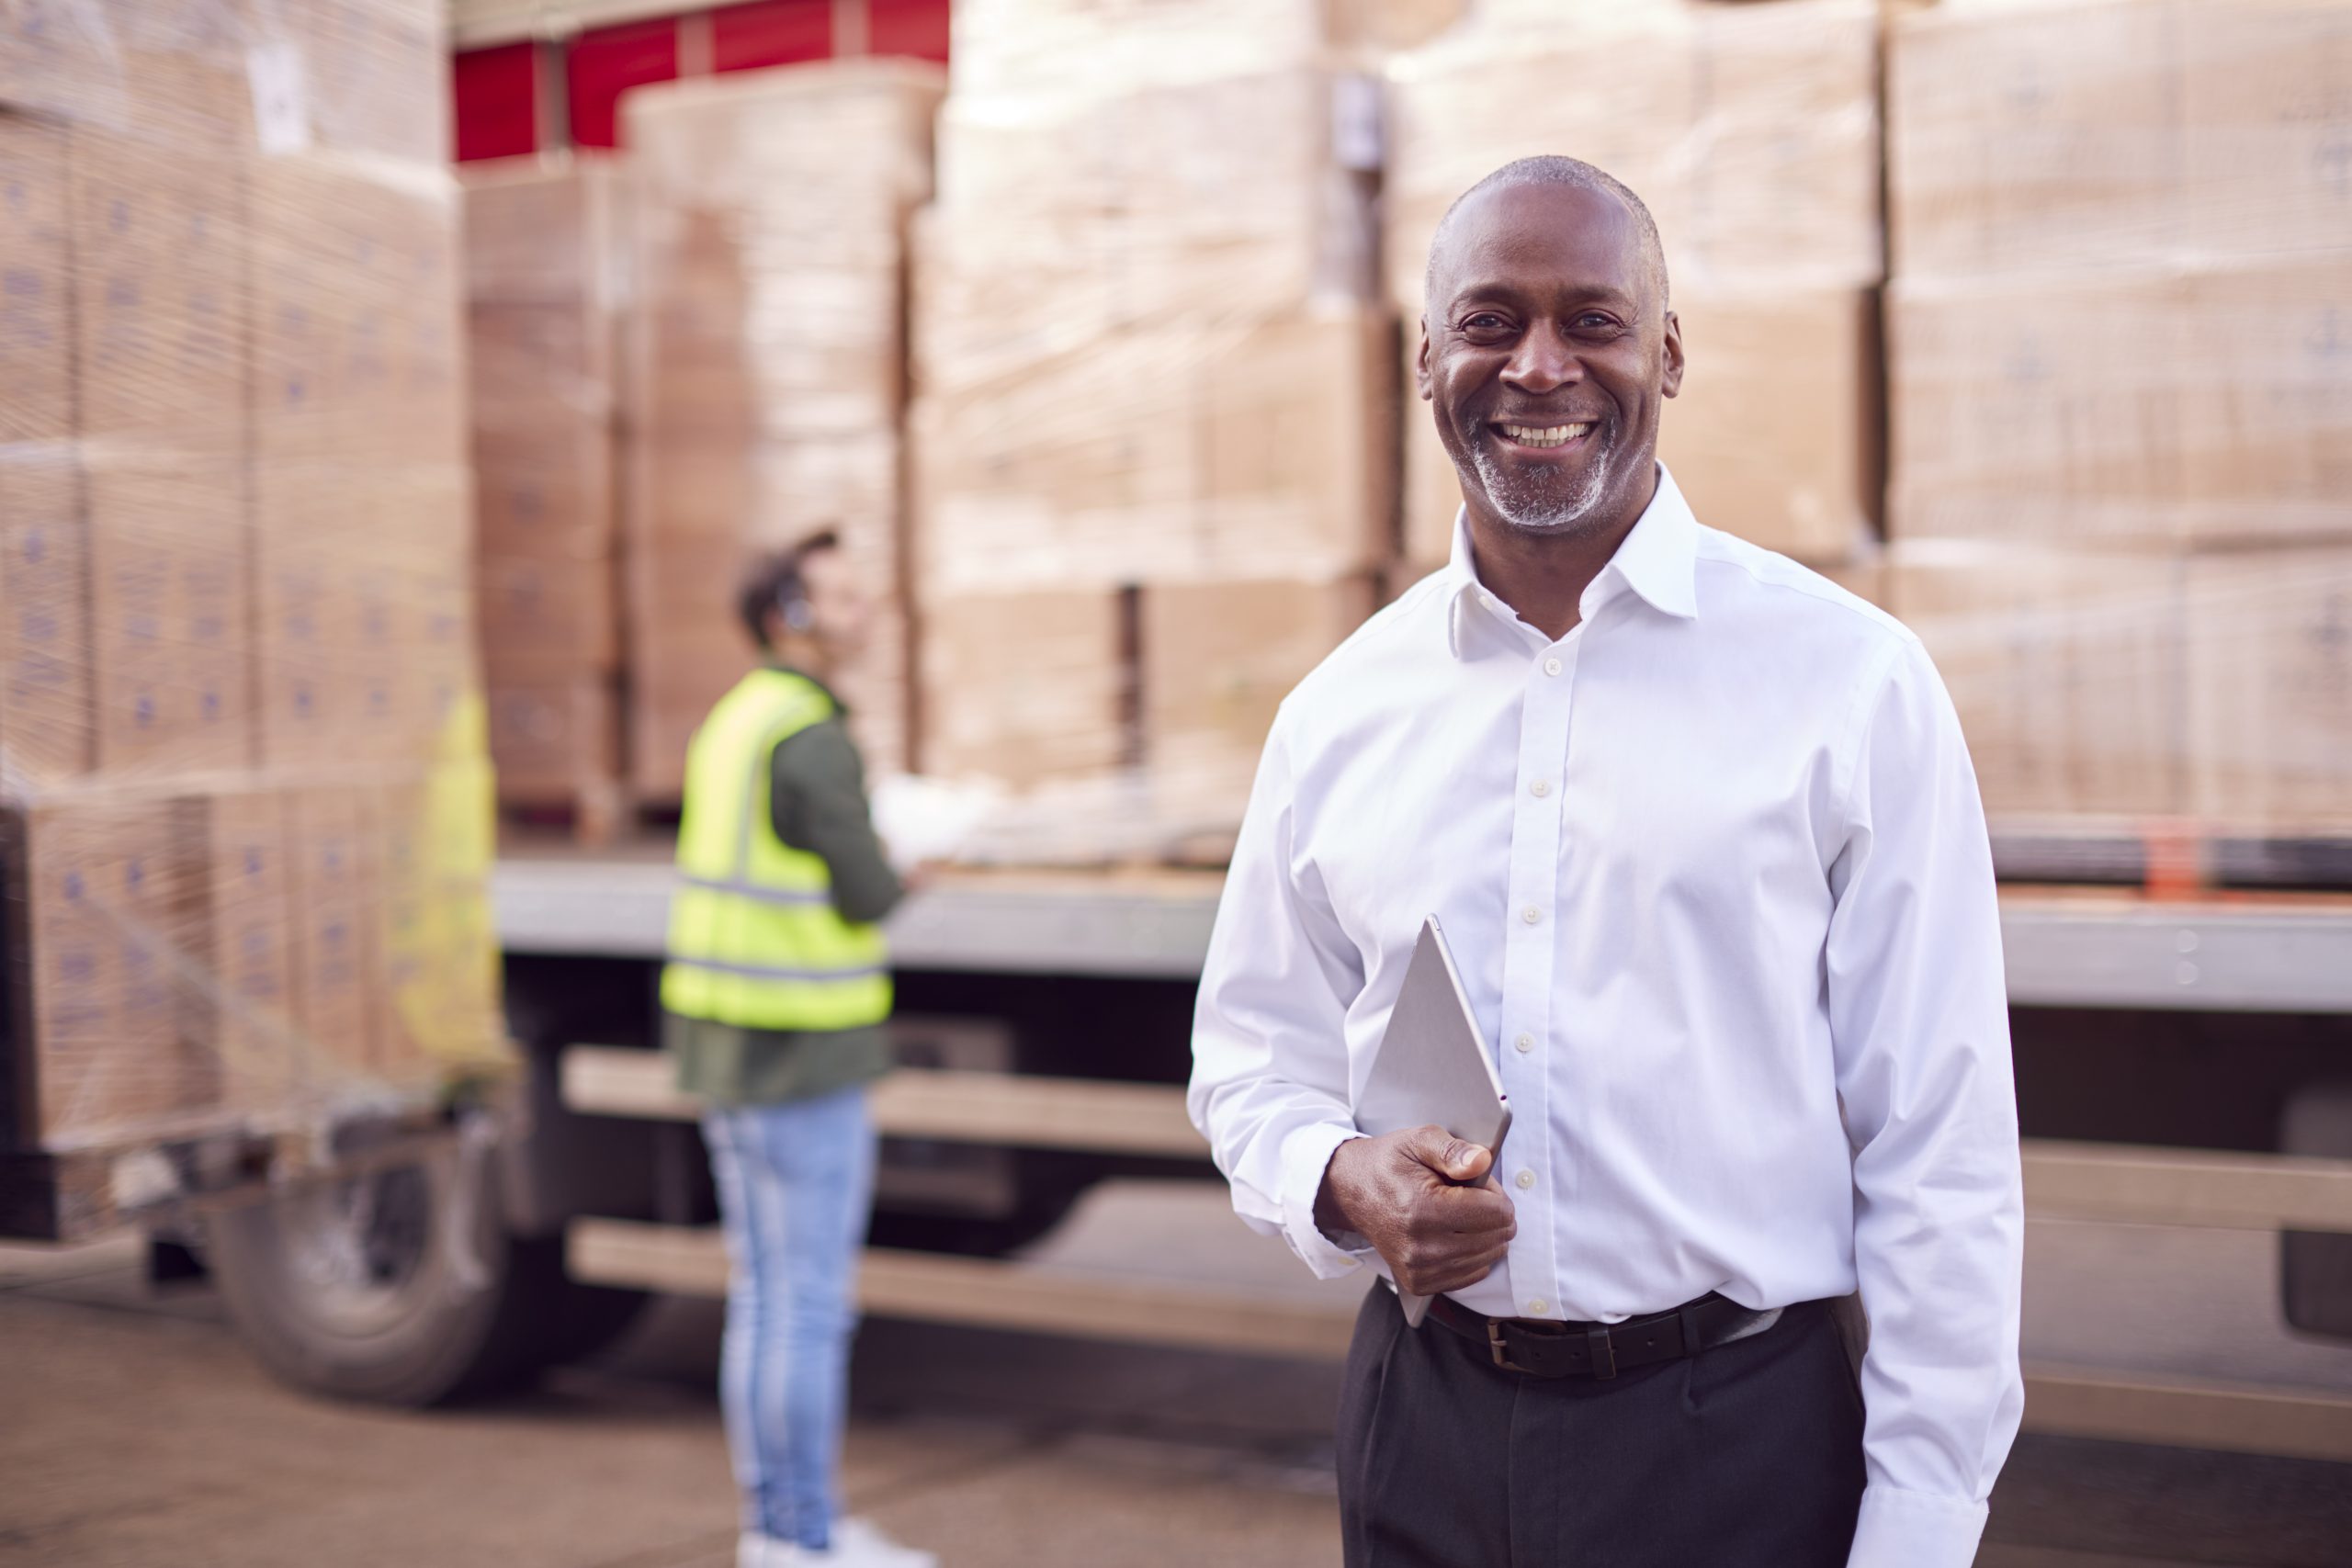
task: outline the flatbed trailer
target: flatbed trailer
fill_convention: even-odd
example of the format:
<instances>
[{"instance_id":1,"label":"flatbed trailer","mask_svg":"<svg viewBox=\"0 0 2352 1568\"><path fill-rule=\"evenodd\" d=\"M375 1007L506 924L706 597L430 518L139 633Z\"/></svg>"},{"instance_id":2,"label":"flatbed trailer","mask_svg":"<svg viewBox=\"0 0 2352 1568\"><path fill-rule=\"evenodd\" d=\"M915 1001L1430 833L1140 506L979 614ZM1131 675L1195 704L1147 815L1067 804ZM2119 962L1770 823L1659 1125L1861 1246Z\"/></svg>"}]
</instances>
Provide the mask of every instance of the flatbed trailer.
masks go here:
<instances>
[{"instance_id":1,"label":"flatbed trailer","mask_svg":"<svg viewBox=\"0 0 2352 1568\"><path fill-rule=\"evenodd\" d=\"M1096 1181L1120 1176L1216 1179L1182 1104L1190 1005L1214 921L1220 872L1147 868L956 872L909 899L890 923L908 1069L878 1090L876 1114L886 1139L880 1208L861 1287L868 1313L1228 1351L1329 1356L1345 1347L1350 1311L1325 1293L1077 1270L1020 1256ZM2001 905L2026 1126L2029 1218L2287 1235L2278 1296L2295 1331L2352 1355L2352 895L2266 892L2158 898L2126 887L2008 886ZM673 877L662 843L592 853L560 845L518 847L495 867L492 907L507 964L510 1024L530 1064L521 1118L441 1155L432 1196L478 1217L479 1256L439 1271L500 1298L479 1338L505 1347L509 1371L572 1355L609 1335L641 1292L718 1292L726 1277L694 1104L676 1091L656 1044L656 985ZM2352 1461L2352 1376L2339 1392L2075 1365L2030 1366L2029 1427L2046 1432ZM348 1200L381 1174L344 1179L345 1200L296 1224L283 1194L231 1213L333 1237L332 1254L366 1257L379 1206ZM462 1369L355 1389L277 1359L296 1381L422 1403L469 1382ZM435 1301L375 1303L392 1315L449 1312L447 1287ZM288 1270L270 1290L307 1289ZM500 1270L520 1260L528 1289Z\"/></svg>"},{"instance_id":2,"label":"flatbed trailer","mask_svg":"<svg viewBox=\"0 0 2352 1568\"><path fill-rule=\"evenodd\" d=\"M2285 891L2159 898L2125 886L2006 886L2001 906L2011 1005L2024 1012L2352 1018L2352 897ZM1223 878L1216 872L981 872L951 878L912 900L892 922L895 960L907 972L1192 983L1201 971ZM865 1308L874 1313L1225 1349L1336 1355L1347 1341L1348 1312L1287 1295L1101 1277L1019 1262L876 1247L865 1268ZM2317 1240L2352 1232L2352 1145L2318 1154L2033 1137L2026 1145L2029 1212L2034 1218L2309 1233ZM1177 1083L1136 1083L1110 1065L1086 1076L918 1072L900 1073L877 1095L876 1117L887 1135L1186 1161L1205 1173L1205 1151L1185 1117ZM2039 1365L2030 1370L2030 1424L2039 1430L2352 1461L2352 1397ZM508 951L658 963L672 873L659 859L587 861L554 854L502 861L494 889L499 929ZM603 1283L707 1293L724 1288L725 1262L712 1230L586 1215L568 1227L573 1271ZM650 1053L572 1044L559 1064L560 1100L573 1114L685 1122L696 1112Z\"/></svg>"}]
</instances>

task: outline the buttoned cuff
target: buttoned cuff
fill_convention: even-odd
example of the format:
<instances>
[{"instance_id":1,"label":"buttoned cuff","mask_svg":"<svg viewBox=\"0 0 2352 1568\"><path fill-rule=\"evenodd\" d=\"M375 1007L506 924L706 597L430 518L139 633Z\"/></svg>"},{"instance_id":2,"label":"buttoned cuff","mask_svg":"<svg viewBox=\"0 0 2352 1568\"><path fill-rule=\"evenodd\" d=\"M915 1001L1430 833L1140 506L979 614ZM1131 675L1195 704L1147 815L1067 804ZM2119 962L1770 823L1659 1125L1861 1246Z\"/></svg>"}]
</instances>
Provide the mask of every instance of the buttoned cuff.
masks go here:
<instances>
[{"instance_id":1,"label":"buttoned cuff","mask_svg":"<svg viewBox=\"0 0 2352 1568\"><path fill-rule=\"evenodd\" d=\"M1335 1241L1320 1230L1315 1220L1316 1201L1330 1159L1340 1145L1363 1134L1345 1123L1320 1123L1294 1130L1284 1142L1283 1158L1285 1190L1283 1195L1283 1231L1291 1247L1317 1278L1333 1279L1355 1270L1374 1252L1368 1243L1352 1248Z\"/></svg>"},{"instance_id":2,"label":"buttoned cuff","mask_svg":"<svg viewBox=\"0 0 2352 1568\"><path fill-rule=\"evenodd\" d=\"M1862 1494L1856 1532L1849 1558L1849 1568L1971 1568L1988 1514L1987 1506L1877 1484L1869 1484Z\"/></svg>"}]
</instances>

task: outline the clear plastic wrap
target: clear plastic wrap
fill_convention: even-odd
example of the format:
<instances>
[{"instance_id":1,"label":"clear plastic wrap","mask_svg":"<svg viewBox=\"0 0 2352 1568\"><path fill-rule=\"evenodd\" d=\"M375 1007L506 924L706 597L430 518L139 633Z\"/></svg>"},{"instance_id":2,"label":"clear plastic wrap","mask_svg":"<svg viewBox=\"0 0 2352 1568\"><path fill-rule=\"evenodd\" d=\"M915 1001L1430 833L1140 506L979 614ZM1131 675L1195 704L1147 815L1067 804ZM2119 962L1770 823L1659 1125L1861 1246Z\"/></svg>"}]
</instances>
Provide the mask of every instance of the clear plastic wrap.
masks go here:
<instances>
[{"instance_id":1,"label":"clear plastic wrap","mask_svg":"<svg viewBox=\"0 0 2352 1568\"><path fill-rule=\"evenodd\" d=\"M1145 859L1216 840L1237 821L1274 702L1369 612L1371 575L1393 557L1394 326L1375 289L1378 101L1371 81L1350 71L1371 31L1428 29L1430 7L987 0L957 9L953 88L940 117L940 197L921 225L914 304L918 522L912 579L921 627L924 771L997 777L1027 792L977 834L971 853L990 859Z\"/></svg>"},{"instance_id":2,"label":"clear plastic wrap","mask_svg":"<svg viewBox=\"0 0 2352 1568\"><path fill-rule=\"evenodd\" d=\"M628 190L619 164L593 154L474 164L464 174L473 457L476 468L478 591L492 753L502 803L569 807L585 835L612 828L619 811L620 571L618 371L624 313L630 304Z\"/></svg>"},{"instance_id":3,"label":"clear plastic wrap","mask_svg":"<svg viewBox=\"0 0 2352 1568\"><path fill-rule=\"evenodd\" d=\"M626 508L629 774L640 796L675 799L690 733L756 656L733 614L734 583L749 551L783 547L821 527L834 528L872 593L878 620L873 645L842 688L870 765L895 768L906 760L907 632L901 600L903 340L906 235L910 211L931 193L931 120L944 84L935 67L865 60L663 85L632 95L626 107L639 238L639 299L629 379L629 505Z\"/></svg>"},{"instance_id":4,"label":"clear plastic wrap","mask_svg":"<svg viewBox=\"0 0 2352 1568\"><path fill-rule=\"evenodd\" d=\"M1891 604L1928 641L1958 700L1996 824L2181 818L2208 834L2340 838L2352 831L2352 5L2329 0L1975 0L1900 16L1891 32L1888 165L1895 277L1889 299Z\"/></svg>"},{"instance_id":5,"label":"clear plastic wrap","mask_svg":"<svg viewBox=\"0 0 2352 1568\"><path fill-rule=\"evenodd\" d=\"M1661 231L1689 362L1682 393L1665 409L1660 449L1702 520L1821 566L1864 558L1876 530L1881 470L1875 290L1883 268L1880 215L1879 14L1875 0L1791 0L1753 6L1681 0L1482 0L1459 28L1390 62L1384 241L1386 284L1404 319L1409 378L1430 241L1447 206L1480 178L1518 157L1557 153L1583 158L1613 175L1642 197ZM1421 407L1406 418L1405 553L1418 568L1443 561L1459 498L1456 475Z\"/></svg>"},{"instance_id":6,"label":"clear plastic wrap","mask_svg":"<svg viewBox=\"0 0 2352 1568\"><path fill-rule=\"evenodd\" d=\"M420 0L54 0L0 17L0 820L6 834L5 1144L63 1156L215 1132L268 1137L317 1132L348 1108L432 1104L453 1078L506 1062L487 900L490 792L471 632L469 489L464 449L455 189L445 166L446 85L435 8Z\"/></svg>"}]
</instances>

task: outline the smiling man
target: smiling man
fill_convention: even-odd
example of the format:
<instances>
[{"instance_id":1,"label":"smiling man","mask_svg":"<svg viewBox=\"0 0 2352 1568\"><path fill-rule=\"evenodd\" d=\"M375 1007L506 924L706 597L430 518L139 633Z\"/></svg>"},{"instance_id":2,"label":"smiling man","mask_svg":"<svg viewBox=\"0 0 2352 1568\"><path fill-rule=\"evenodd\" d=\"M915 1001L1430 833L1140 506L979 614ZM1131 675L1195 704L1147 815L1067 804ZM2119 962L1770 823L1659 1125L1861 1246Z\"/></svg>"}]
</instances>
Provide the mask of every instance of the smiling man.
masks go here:
<instances>
[{"instance_id":1,"label":"smiling man","mask_svg":"<svg viewBox=\"0 0 2352 1568\"><path fill-rule=\"evenodd\" d=\"M1794 563L1702 525L1655 455L1663 406L1681 387L1685 356L1656 227L1635 196L1589 164L1544 157L1502 168L1459 199L1432 241L1418 381L1462 483L1453 561L1369 622L1291 694L1272 730L1227 883L1198 1003L1191 1106L1249 1224L1284 1237L1318 1276L1366 1268L1437 1302L1414 1331L1385 1282L1364 1300L1347 1370L1338 1442L1346 1560L1353 1568L1590 1563L1614 1568L1961 1568L1973 1558L1990 1488L2019 1422L2020 1180L1997 916L1983 812L1952 707L1919 642L1891 618ZM1499 1150L1474 1148L1436 1129L1364 1137L1352 1113L1425 915L1443 924L1516 1115ZM1831 1303L1858 1291L1871 1330L1857 1379Z\"/></svg>"}]
</instances>

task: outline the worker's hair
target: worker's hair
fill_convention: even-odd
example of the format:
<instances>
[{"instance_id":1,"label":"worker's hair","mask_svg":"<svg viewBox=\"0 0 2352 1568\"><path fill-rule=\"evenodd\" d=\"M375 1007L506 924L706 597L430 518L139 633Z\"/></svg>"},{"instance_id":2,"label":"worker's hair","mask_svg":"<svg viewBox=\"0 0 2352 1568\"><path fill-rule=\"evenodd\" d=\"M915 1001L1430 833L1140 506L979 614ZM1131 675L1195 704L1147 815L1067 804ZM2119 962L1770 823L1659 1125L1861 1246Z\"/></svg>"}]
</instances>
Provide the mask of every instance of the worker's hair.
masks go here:
<instances>
[{"instance_id":1,"label":"worker's hair","mask_svg":"<svg viewBox=\"0 0 2352 1568\"><path fill-rule=\"evenodd\" d=\"M1473 197L1491 188L1524 185L1561 186L1609 195L1622 203L1634 219L1647 276L1661 311L1669 307L1668 278L1660 233L1647 207L1632 189L1604 171L1581 160L1561 155L1537 155L1520 159L1498 168L1458 197L1446 211L1432 238L1425 275L1425 299L1433 297L1438 280L1437 264L1446 235L1459 209Z\"/></svg>"},{"instance_id":2,"label":"worker's hair","mask_svg":"<svg viewBox=\"0 0 2352 1568\"><path fill-rule=\"evenodd\" d=\"M825 527L787 548L758 555L748 564L740 580L737 603L739 615L755 645L769 649L768 619L772 614L782 615L796 629L808 629L793 622L796 613L804 617L808 614L805 565L813 555L840 547L840 537L833 529Z\"/></svg>"}]
</instances>

